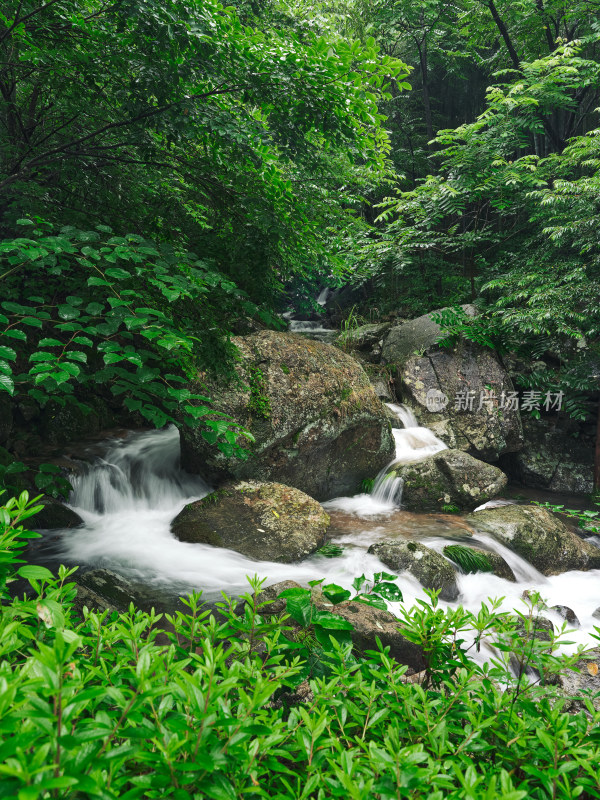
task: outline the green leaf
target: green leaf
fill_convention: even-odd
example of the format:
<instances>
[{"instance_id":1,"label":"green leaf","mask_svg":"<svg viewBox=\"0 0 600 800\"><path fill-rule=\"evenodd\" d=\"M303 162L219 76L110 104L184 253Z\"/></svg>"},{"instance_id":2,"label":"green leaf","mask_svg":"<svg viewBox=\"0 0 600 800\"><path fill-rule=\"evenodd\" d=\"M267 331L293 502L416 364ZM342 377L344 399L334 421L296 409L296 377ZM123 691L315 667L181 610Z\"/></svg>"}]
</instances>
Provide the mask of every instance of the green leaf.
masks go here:
<instances>
[{"instance_id":1,"label":"green leaf","mask_svg":"<svg viewBox=\"0 0 600 800\"><path fill-rule=\"evenodd\" d=\"M46 568L38 565L25 565L19 569L17 573L19 576L28 580L53 580L54 576L52 572Z\"/></svg>"},{"instance_id":2,"label":"green leaf","mask_svg":"<svg viewBox=\"0 0 600 800\"><path fill-rule=\"evenodd\" d=\"M39 351L40 352L35 352L30 355L29 360L31 362L56 362L56 354L51 353L47 352Z\"/></svg>"},{"instance_id":3,"label":"green leaf","mask_svg":"<svg viewBox=\"0 0 600 800\"><path fill-rule=\"evenodd\" d=\"M372 606L381 610L387 610L387 606L385 601L383 598L376 595L368 594L361 594L352 599L356 601L364 604Z\"/></svg>"},{"instance_id":4,"label":"green leaf","mask_svg":"<svg viewBox=\"0 0 600 800\"><path fill-rule=\"evenodd\" d=\"M113 278L117 280L125 280L131 278L131 274L125 270L118 268L110 268L105 271L105 273L108 277Z\"/></svg>"},{"instance_id":5,"label":"green leaf","mask_svg":"<svg viewBox=\"0 0 600 800\"><path fill-rule=\"evenodd\" d=\"M58 313L61 319L66 320L70 320L75 319L80 316L80 310L68 304L62 304L58 306Z\"/></svg>"},{"instance_id":6,"label":"green leaf","mask_svg":"<svg viewBox=\"0 0 600 800\"><path fill-rule=\"evenodd\" d=\"M110 282L95 276L91 276L93 277L88 278L87 285L91 287L98 286L107 286L109 287L113 285Z\"/></svg>"},{"instance_id":7,"label":"green leaf","mask_svg":"<svg viewBox=\"0 0 600 800\"><path fill-rule=\"evenodd\" d=\"M23 331L19 329L14 328L6 330L2 333L3 336L19 340L20 341L27 341L27 335Z\"/></svg>"},{"instance_id":8,"label":"green leaf","mask_svg":"<svg viewBox=\"0 0 600 800\"><path fill-rule=\"evenodd\" d=\"M347 600L351 597L351 592L342 588L342 587L336 584L327 584L322 587L322 593L328 600L334 604L338 604Z\"/></svg>"},{"instance_id":9,"label":"green leaf","mask_svg":"<svg viewBox=\"0 0 600 800\"><path fill-rule=\"evenodd\" d=\"M354 630L354 626L350 622L343 618L327 611L317 610L313 618L315 623L317 623L323 628L335 630Z\"/></svg>"},{"instance_id":10,"label":"green leaf","mask_svg":"<svg viewBox=\"0 0 600 800\"><path fill-rule=\"evenodd\" d=\"M83 352L79 351L67 351L66 355L65 353L66 358L83 363L87 363L87 354Z\"/></svg>"},{"instance_id":11,"label":"green leaf","mask_svg":"<svg viewBox=\"0 0 600 800\"><path fill-rule=\"evenodd\" d=\"M13 397L14 394L14 380L9 376L4 374L0 374L0 390L6 392Z\"/></svg>"},{"instance_id":12,"label":"green leaf","mask_svg":"<svg viewBox=\"0 0 600 800\"><path fill-rule=\"evenodd\" d=\"M0 358L11 360L16 360L16 351L9 347L0 344Z\"/></svg>"}]
</instances>

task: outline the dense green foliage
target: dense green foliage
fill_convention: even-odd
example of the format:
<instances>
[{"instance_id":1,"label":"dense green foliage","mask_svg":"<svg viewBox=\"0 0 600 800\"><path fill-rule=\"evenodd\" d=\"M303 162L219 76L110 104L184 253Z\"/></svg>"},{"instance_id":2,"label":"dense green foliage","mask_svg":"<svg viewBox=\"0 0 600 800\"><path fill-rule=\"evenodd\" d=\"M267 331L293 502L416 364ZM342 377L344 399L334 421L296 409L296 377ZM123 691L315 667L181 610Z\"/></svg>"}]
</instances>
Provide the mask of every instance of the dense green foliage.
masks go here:
<instances>
[{"instance_id":1,"label":"dense green foliage","mask_svg":"<svg viewBox=\"0 0 600 800\"><path fill-rule=\"evenodd\" d=\"M26 534L22 524L37 510L25 495L0 508L0 546L2 577L12 579L15 570L32 585L28 598L10 600L3 589L0 613L0 796L20 800L140 798L238 798L250 796L277 798L473 798L491 800L600 797L596 768L600 757L599 714L590 699L580 698L574 708L552 686L555 676L577 658L553 654L553 643L534 637L536 606L534 602L515 618L484 605L477 616L462 610L440 610L435 597L403 612L399 625L405 637L423 647L428 669L414 682L406 678L406 669L380 650L352 656L351 644L322 639L327 657L319 676L298 686L306 671L305 648L287 621L269 617L269 607L248 594L240 612L231 600L220 603L218 618L195 595L186 600L189 611L164 618L133 609L123 614L73 609L76 587L70 580L74 571L61 568L57 579L44 568L14 564ZM486 664L471 656L489 645L494 647ZM544 678L524 678L529 668Z\"/></svg>"},{"instance_id":2,"label":"dense green foliage","mask_svg":"<svg viewBox=\"0 0 600 800\"><path fill-rule=\"evenodd\" d=\"M0 17L0 230L5 238L0 255L4 326L0 390L39 401L84 403L94 380L155 425L182 416L225 450L232 448L236 423L208 415L206 399L186 396L185 382L199 371L227 369L234 355L228 338L248 323L275 326L288 291L311 293L324 282L368 283L372 309L414 314L475 299L483 311L478 330L494 345L537 357L551 352L552 369L522 376L521 385L568 393L573 417L585 418L589 393L597 389L599 304L598 227L600 64L594 2L553 0L429 0L425 2L267 0L234 4L133 1L108 4L56 0L5 4Z\"/></svg>"},{"instance_id":3,"label":"dense green foliage","mask_svg":"<svg viewBox=\"0 0 600 800\"><path fill-rule=\"evenodd\" d=\"M218 3L147 2L83 3L76 0L3 4L0 14L0 233L1 331L0 390L19 400L84 406L98 385L158 427L177 417L203 426L206 437L227 452L235 445L235 424L210 416L204 396L191 394L183 385L200 371L226 369L234 356L228 337L247 320L278 326L271 313L287 280L328 269L342 270L331 240L362 225L354 209L360 192L386 174L389 146L377 102L388 96L386 82L405 73L402 62L380 55L373 39L363 44L296 32L286 14L269 6L224 7Z\"/></svg>"}]
</instances>

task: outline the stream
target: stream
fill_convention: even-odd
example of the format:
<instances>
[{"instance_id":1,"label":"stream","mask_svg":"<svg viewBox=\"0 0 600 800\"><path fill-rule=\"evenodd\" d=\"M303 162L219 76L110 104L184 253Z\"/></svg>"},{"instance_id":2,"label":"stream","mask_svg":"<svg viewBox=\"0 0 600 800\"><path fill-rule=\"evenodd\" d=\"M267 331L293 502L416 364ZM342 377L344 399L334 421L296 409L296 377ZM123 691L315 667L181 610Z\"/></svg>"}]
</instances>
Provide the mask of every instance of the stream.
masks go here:
<instances>
[{"instance_id":1,"label":"stream","mask_svg":"<svg viewBox=\"0 0 600 800\"><path fill-rule=\"evenodd\" d=\"M184 473L179 468L179 433L174 426L159 431L135 432L110 441L103 456L85 464L71 480L73 489L69 504L84 520L83 527L46 532L32 554L36 563L78 565L84 570L108 568L145 587L149 596L174 598L194 590L202 590L205 600L221 599L221 590L233 595L247 591L247 576L267 577L267 584L289 579L304 583L321 577L350 589L353 578L388 570L375 555L366 552L371 544L394 535L417 539L439 552L449 543L466 543L471 529L458 515L437 513L419 514L401 510L401 479L385 479L387 467L378 477L371 493L333 499L323 504L332 518L328 539L343 546L343 555L331 559L317 554L296 565L252 560L231 550L177 541L169 530L171 521L187 503L204 497L211 489L201 478ZM460 604L474 612L490 597L503 597L502 609L525 608L520 598L525 589L537 589L549 605L568 605L578 617L582 626L568 638L576 644L590 644L594 626L600 624L592 615L599 604L599 570L587 572L573 571L550 577L543 576L525 560L489 536L476 533L469 541L500 553L512 568L518 583L513 583L488 573L458 574L459 599L449 606ZM389 405L404 428L393 428L397 452L392 464L417 460L446 447L429 429L419 427L411 411L402 406ZM403 574L396 580L403 593L405 606L425 597L422 587L411 575ZM546 615L560 626L563 620L551 610Z\"/></svg>"}]
</instances>

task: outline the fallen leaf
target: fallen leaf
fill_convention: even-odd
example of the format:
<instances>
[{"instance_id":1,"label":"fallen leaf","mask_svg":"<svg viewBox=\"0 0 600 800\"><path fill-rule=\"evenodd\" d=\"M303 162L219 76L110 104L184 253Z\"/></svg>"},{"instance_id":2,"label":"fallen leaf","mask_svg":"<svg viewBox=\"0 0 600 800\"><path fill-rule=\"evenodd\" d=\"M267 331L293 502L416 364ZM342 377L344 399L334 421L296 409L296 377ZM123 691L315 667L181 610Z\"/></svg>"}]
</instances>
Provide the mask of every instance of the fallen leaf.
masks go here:
<instances>
[{"instance_id":1,"label":"fallen leaf","mask_svg":"<svg viewBox=\"0 0 600 800\"><path fill-rule=\"evenodd\" d=\"M595 676L598 674L599 668L597 663L593 662L589 662L587 665L588 672L589 672L591 676Z\"/></svg>"},{"instance_id":2,"label":"fallen leaf","mask_svg":"<svg viewBox=\"0 0 600 800\"><path fill-rule=\"evenodd\" d=\"M43 621L46 627L51 627L53 622L52 615L50 611L47 607L40 603L38 603L36 607L37 614L39 618Z\"/></svg>"}]
</instances>

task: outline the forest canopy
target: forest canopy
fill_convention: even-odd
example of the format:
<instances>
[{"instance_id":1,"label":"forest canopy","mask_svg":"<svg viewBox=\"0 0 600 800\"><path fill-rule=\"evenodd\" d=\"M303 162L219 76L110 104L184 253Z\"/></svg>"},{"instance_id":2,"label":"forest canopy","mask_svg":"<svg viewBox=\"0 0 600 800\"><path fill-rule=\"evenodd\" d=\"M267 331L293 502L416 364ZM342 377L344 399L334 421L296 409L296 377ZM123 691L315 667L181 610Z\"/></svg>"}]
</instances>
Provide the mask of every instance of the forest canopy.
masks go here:
<instances>
[{"instance_id":1,"label":"forest canopy","mask_svg":"<svg viewBox=\"0 0 600 800\"><path fill-rule=\"evenodd\" d=\"M245 1L226 7L216 2L90 2L51 0L3 4L0 16L0 205L3 344L0 365L0 390L38 402L85 402L86 384L93 380L158 426L182 412L194 424L210 410L184 386L197 370L226 370L232 359L231 335L251 324L281 327L280 313L293 295L307 304L322 285L355 284L378 312L424 313L432 308L476 301L482 312L476 323L455 322L463 332L501 347L556 354L556 370L531 378L544 388L570 387L574 416L584 414L579 399L598 382L589 366L598 332L598 206L600 171L598 3L476 0L305 2L301 0ZM211 419L205 434L226 449L236 439L228 421Z\"/></svg>"}]
</instances>

